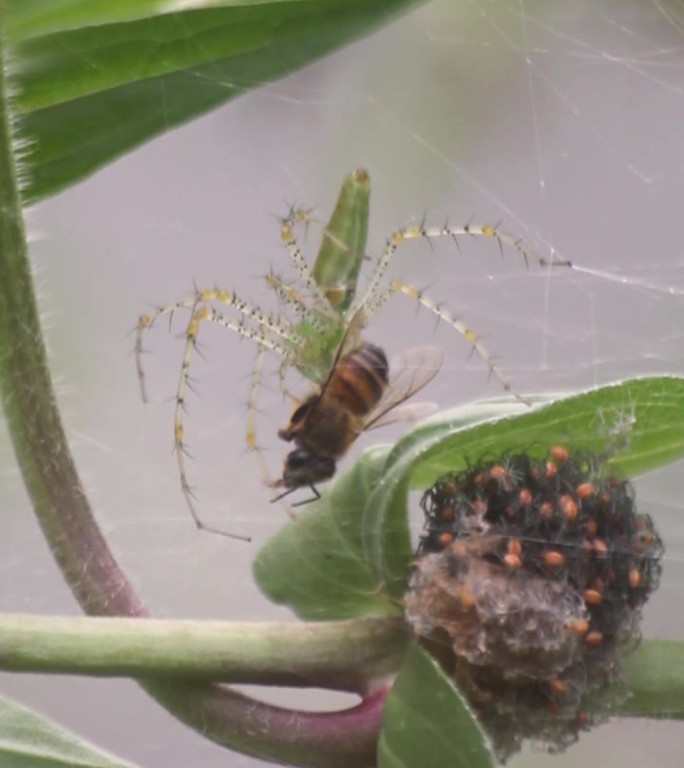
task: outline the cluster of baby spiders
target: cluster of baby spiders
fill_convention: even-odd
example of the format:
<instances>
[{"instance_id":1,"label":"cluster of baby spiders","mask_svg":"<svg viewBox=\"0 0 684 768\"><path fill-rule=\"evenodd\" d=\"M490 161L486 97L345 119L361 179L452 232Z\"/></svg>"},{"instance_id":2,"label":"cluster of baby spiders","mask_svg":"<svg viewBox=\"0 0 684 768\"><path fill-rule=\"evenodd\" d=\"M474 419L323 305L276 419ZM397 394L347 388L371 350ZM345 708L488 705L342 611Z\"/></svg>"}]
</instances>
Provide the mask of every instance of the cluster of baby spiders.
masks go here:
<instances>
[{"instance_id":1,"label":"cluster of baby spiders","mask_svg":"<svg viewBox=\"0 0 684 768\"><path fill-rule=\"evenodd\" d=\"M292 366L317 387L325 381L342 340L349 349L360 343L363 329L393 296L402 295L416 302L463 337L507 392L512 392L511 386L478 336L469 326L414 285L400 280L382 281L400 245L411 240L428 240L447 237L457 243L459 237L488 238L519 253L526 263L535 262L540 266L569 266L569 262L546 260L525 247L520 240L501 231L497 225L427 226L425 222L397 230L388 237L363 291L357 293L357 282L366 251L370 186L367 171L357 170L345 178L335 210L324 230L321 248L312 268L307 264L297 241L295 228L313 222L310 210L293 207L281 222L280 235L299 280L300 288L295 288L272 271L264 281L293 315L270 314L234 293L220 288L197 289L189 297L161 307L139 318L136 332L135 357L142 398L147 400L142 362L143 334L162 316L170 317L179 310L188 310L191 314L185 330L185 342L174 410L174 441L182 491L197 528L245 539L205 525L196 511L193 491L187 476L184 416L186 396L189 388L191 363L202 324L208 322L227 328L255 343L257 348L248 403L246 437L248 448L258 453L255 429L257 401L265 353L271 352L279 356L281 389L287 395L283 375ZM235 315L227 315L216 307L230 308Z\"/></svg>"}]
</instances>

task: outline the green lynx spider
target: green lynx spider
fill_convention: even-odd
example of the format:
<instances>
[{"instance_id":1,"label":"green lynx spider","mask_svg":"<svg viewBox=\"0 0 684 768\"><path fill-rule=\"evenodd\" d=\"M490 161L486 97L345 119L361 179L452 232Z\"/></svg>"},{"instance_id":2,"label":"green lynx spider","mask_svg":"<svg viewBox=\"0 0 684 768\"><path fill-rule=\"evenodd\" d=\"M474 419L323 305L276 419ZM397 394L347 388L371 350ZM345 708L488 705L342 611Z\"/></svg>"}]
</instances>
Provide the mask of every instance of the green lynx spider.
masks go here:
<instances>
[{"instance_id":1,"label":"green lynx spider","mask_svg":"<svg viewBox=\"0 0 684 768\"><path fill-rule=\"evenodd\" d=\"M391 297L400 294L412 299L459 333L472 347L506 391L511 391L510 385L475 332L464 323L413 285L397 280L383 283L383 278L398 248L407 240L469 236L495 239L500 246L515 249L527 262L533 261L544 267L570 263L546 260L524 247L519 240L491 225L477 225L428 227L423 223L398 230L390 235L363 291L357 297L357 283L366 251L368 228L370 186L367 172L359 168L344 180L335 209L325 229L319 252L312 269L305 262L295 235L295 227L311 221L310 211L293 208L281 222L281 238L302 285L297 290L273 272L265 276L266 283L295 318L269 314L231 292L217 288L196 291L189 297L159 308L139 318L136 335L135 358L143 400L147 401L142 363L142 336L161 316L170 316L181 308L192 312L185 333L185 344L174 409L174 440L182 492L198 529L222 533L204 524L197 513L185 466L186 448L184 440L184 404L189 385L189 369L202 322L216 323L254 341L257 349L248 404L246 439L249 449L256 450L255 422L257 398L264 355L268 350L280 356L281 387L285 393L284 375L288 367L294 367L313 384L320 385L326 378L338 347L346 333L345 344L352 348L359 343L361 331ZM235 309L236 316L224 315L217 306Z\"/></svg>"}]
</instances>

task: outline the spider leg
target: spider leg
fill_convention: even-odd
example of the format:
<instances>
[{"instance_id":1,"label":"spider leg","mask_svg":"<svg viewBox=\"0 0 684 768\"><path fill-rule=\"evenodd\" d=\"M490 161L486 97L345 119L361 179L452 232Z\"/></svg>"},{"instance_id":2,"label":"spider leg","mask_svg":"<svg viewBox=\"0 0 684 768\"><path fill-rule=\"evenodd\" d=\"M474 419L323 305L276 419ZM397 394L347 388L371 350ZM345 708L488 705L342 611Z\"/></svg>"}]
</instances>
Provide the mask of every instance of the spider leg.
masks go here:
<instances>
[{"instance_id":1,"label":"spider leg","mask_svg":"<svg viewBox=\"0 0 684 768\"><path fill-rule=\"evenodd\" d=\"M283 382L285 374L290 365L296 367L305 378L319 385L328 373L326 361L332 357L339 339L343 334L349 317L343 313L328 314L327 309L323 314L317 306L311 307L296 289L286 283L277 275L270 273L265 278L268 285L276 294L298 317L299 321L292 324L292 332L299 334L301 340L300 344L292 343L292 354L282 361L279 371L281 392L296 401Z\"/></svg>"},{"instance_id":2,"label":"spider leg","mask_svg":"<svg viewBox=\"0 0 684 768\"><path fill-rule=\"evenodd\" d=\"M329 330L331 319L339 319L336 314L334 318L327 313L322 315L319 310L313 309L306 304L300 293L290 286L283 282L283 280L272 272L265 276L266 285L275 292L279 299L292 309L302 322L307 324L320 333L324 333Z\"/></svg>"},{"instance_id":3,"label":"spider leg","mask_svg":"<svg viewBox=\"0 0 684 768\"><path fill-rule=\"evenodd\" d=\"M197 290L193 296L159 308L152 312L139 317L136 329L136 338L134 352L138 379L143 402L147 402L147 396L144 371L142 364L143 347L142 342L143 333L154 325L160 317L165 316L172 318L174 312L183 309L190 310L194 313L199 305L214 302L235 308L242 316L254 319L257 324L267 328L270 334L288 341L294 344L297 338L287 323L281 319L269 316L257 306L240 298L234 293L221 289L213 289ZM249 335L226 323L226 327L230 327L245 336Z\"/></svg>"},{"instance_id":4,"label":"spider leg","mask_svg":"<svg viewBox=\"0 0 684 768\"><path fill-rule=\"evenodd\" d=\"M315 208L305 208L301 206L291 205L287 216L280 219L281 225L285 223L294 228L300 226L304 228L304 238L307 238L310 224L313 223L323 226L325 223L317 219L313 215Z\"/></svg>"},{"instance_id":5,"label":"spider leg","mask_svg":"<svg viewBox=\"0 0 684 768\"><path fill-rule=\"evenodd\" d=\"M262 469L266 475L266 467L256 441L256 418L259 386L260 388L263 366L264 356L267 348L259 344L252 372L250 392L247 406L245 439L248 451L252 451L257 452ZM268 483L268 476L266 480Z\"/></svg>"},{"instance_id":6,"label":"spider leg","mask_svg":"<svg viewBox=\"0 0 684 768\"><path fill-rule=\"evenodd\" d=\"M287 216L281 220L281 225L286 224L292 228L303 225L305 238L308 234L309 227L312 222L323 230L323 238L331 241L340 249L350 252L349 245L346 243L326 226L326 222L313 216L314 208L308 208L291 206Z\"/></svg>"},{"instance_id":7,"label":"spider leg","mask_svg":"<svg viewBox=\"0 0 684 768\"><path fill-rule=\"evenodd\" d=\"M259 345L252 373L252 382L248 402L246 436L246 441L248 450L255 453L264 484L269 487L273 487L274 483L269 473L268 467L262 452L257 443L256 436L256 419L258 394L261 383L264 356L267 348ZM290 518L295 518L287 504L283 503L283 507Z\"/></svg>"},{"instance_id":8,"label":"spider leg","mask_svg":"<svg viewBox=\"0 0 684 768\"><path fill-rule=\"evenodd\" d=\"M250 541L248 537L231 534L204 524L195 508L193 491L188 479L186 464L187 449L184 440L184 412L185 400L189 385L189 372L192 356L195 350L199 332L202 322L212 322L232 330L243 336L256 342L260 351L269 350L285 358L289 355L289 348L284 345L268 319L255 326L246 325L244 317L238 320L221 315L217 310L203 303L194 310L186 330L186 340L175 401L174 418L174 442L181 487L188 508L198 529L230 537Z\"/></svg>"},{"instance_id":9,"label":"spider leg","mask_svg":"<svg viewBox=\"0 0 684 768\"><path fill-rule=\"evenodd\" d=\"M308 209L291 207L288 216L281 220L281 234L292 241L287 249L296 248L294 228L304 225L306 235L310 223L316 224L322 231L322 241L315 263L311 269L301 263L301 259L295 250L291 250L293 260L302 280L307 284L307 275L302 272L302 267L308 273L317 287L316 295L320 305L320 294L326 298L325 309L334 311L332 315L327 311L326 316L336 318L335 313L342 313L341 304L347 307L353 300L356 290L360 265L363 260L368 258L364 252L366 238L363 234L363 244L354 246L346 240L345 236L354 238L360 235L360 231L341 233L340 228L345 229L343 212L340 208L342 197L341 197L331 218L327 223L312 216L313 209ZM363 215L363 201L345 200L349 209L346 215L356 219L358 215ZM363 177L367 181L367 174L362 170ZM358 171L353 176L358 180ZM291 231L287 233L283 226ZM344 196L345 183L342 194ZM357 221L357 228L361 224Z\"/></svg>"},{"instance_id":10,"label":"spider leg","mask_svg":"<svg viewBox=\"0 0 684 768\"><path fill-rule=\"evenodd\" d=\"M301 397L293 393L288 386L286 380L286 376L289 365L284 359L278 369L279 387L283 400L289 399L293 405L301 402Z\"/></svg>"},{"instance_id":11,"label":"spider leg","mask_svg":"<svg viewBox=\"0 0 684 768\"><path fill-rule=\"evenodd\" d=\"M192 298L184 299L159 308L150 313L142 315L139 317L136 327L136 334L134 352L137 375L139 383L142 401L148 403L144 372L142 364L142 356L144 352L142 341L143 334L147 329L151 328L158 319L163 316L169 316L171 321L174 312L181 309L193 310L198 300L194 297Z\"/></svg>"},{"instance_id":12,"label":"spider leg","mask_svg":"<svg viewBox=\"0 0 684 768\"><path fill-rule=\"evenodd\" d=\"M396 252L401 245L408 240L423 239L429 242L433 239L441 237L449 237L457 243L457 238L466 235L477 238L489 238L497 241L502 251L505 246L516 250L523 258L526 264L532 261L542 267L559 266L571 267L571 263L567 261L550 261L524 246L521 240L500 230L498 226L472 224L456 227L446 224L442 227L426 227L422 224L398 230L387 239L385 247L375 266L363 296L357 304L358 307L363 307L372 300L379 289L380 283Z\"/></svg>"},{"instance_id":13,"label":"spider leg","mask_svg":"<svg viewBox=\"0 0 684 768\"><path fill-rule=\"evenodd\" d=\"M325 294L313 277L312 273L305 261L296 239L293 228L289 220L286 219L281 222L281 239L288 251L291 260L301 280L307 291L315 300L316 306L320 308L321 313L328 316L333 319L337 317L337 313Z\"/></svg>"},{"instance_id":14,"label":"spider leg","mask_svg":"<svg viewBox=\"0 0 684 768\"><path fill-rule=\"evenodd\" d=\"M392 281L385 290L377 294L365 308L367 320L376 314L387 301L396 294L401 294L417 302L440 320L444 321L464 338L488 368L491 375L498 380L505 392L509 392L522 402L529 405L529 401L514 391L508 379L504 376L495 363L493 357L474 330L443 307L430 298L414 285L400 281Z\"/></svg>"}]
</instances>

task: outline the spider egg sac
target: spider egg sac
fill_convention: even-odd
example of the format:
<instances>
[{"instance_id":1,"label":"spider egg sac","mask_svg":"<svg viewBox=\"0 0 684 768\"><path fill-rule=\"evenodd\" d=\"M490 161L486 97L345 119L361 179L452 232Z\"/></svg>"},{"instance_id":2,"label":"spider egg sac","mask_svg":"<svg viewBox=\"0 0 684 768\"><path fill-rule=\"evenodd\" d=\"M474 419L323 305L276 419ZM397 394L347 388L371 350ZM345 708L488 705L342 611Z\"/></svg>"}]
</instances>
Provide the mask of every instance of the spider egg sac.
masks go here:
<instances>
[{"instance_id":1,"label":"spider egg sac","mask_svg":"<svg viewBox=\"0 0 684 768\"><path fill-rule=\"evenodd\" d=\"M470 703L490 735L499 760L508 759L528 738L552 752L560 752L577 739L578 733L605 718L609 707L627 696L621 678L622 658L638 645L641 610L658 583L663 545L648 515L636 512L631 484L604 471L600 458L588 452L576 453L555 445L545 457L511 454L444 477L424 494L421 504L426 519L405 604L407 619L420 642L434 653Z\"/></svg>"}]
</instances>

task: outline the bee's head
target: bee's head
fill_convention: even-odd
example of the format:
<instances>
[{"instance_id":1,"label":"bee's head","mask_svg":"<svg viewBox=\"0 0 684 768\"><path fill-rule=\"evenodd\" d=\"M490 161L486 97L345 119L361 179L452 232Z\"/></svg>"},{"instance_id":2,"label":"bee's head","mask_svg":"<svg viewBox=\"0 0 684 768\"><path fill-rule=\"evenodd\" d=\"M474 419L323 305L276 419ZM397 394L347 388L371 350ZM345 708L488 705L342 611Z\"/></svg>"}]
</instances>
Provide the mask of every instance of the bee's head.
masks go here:
<instances>
[{"instance_id":1,"label":"bee's head","mask_svg":"<svg viewBox=\"0 0 684 768\"><path fill-rule=\"evenodd\" d=\"M312 486L317 483L330 479L334 474L336 469L336 461L332 457L313 453L301 448L297 448L289 453L286 458L283 471L282 484L285 488L292 489L307 486Z\"/></svg>"}]
</instances>

